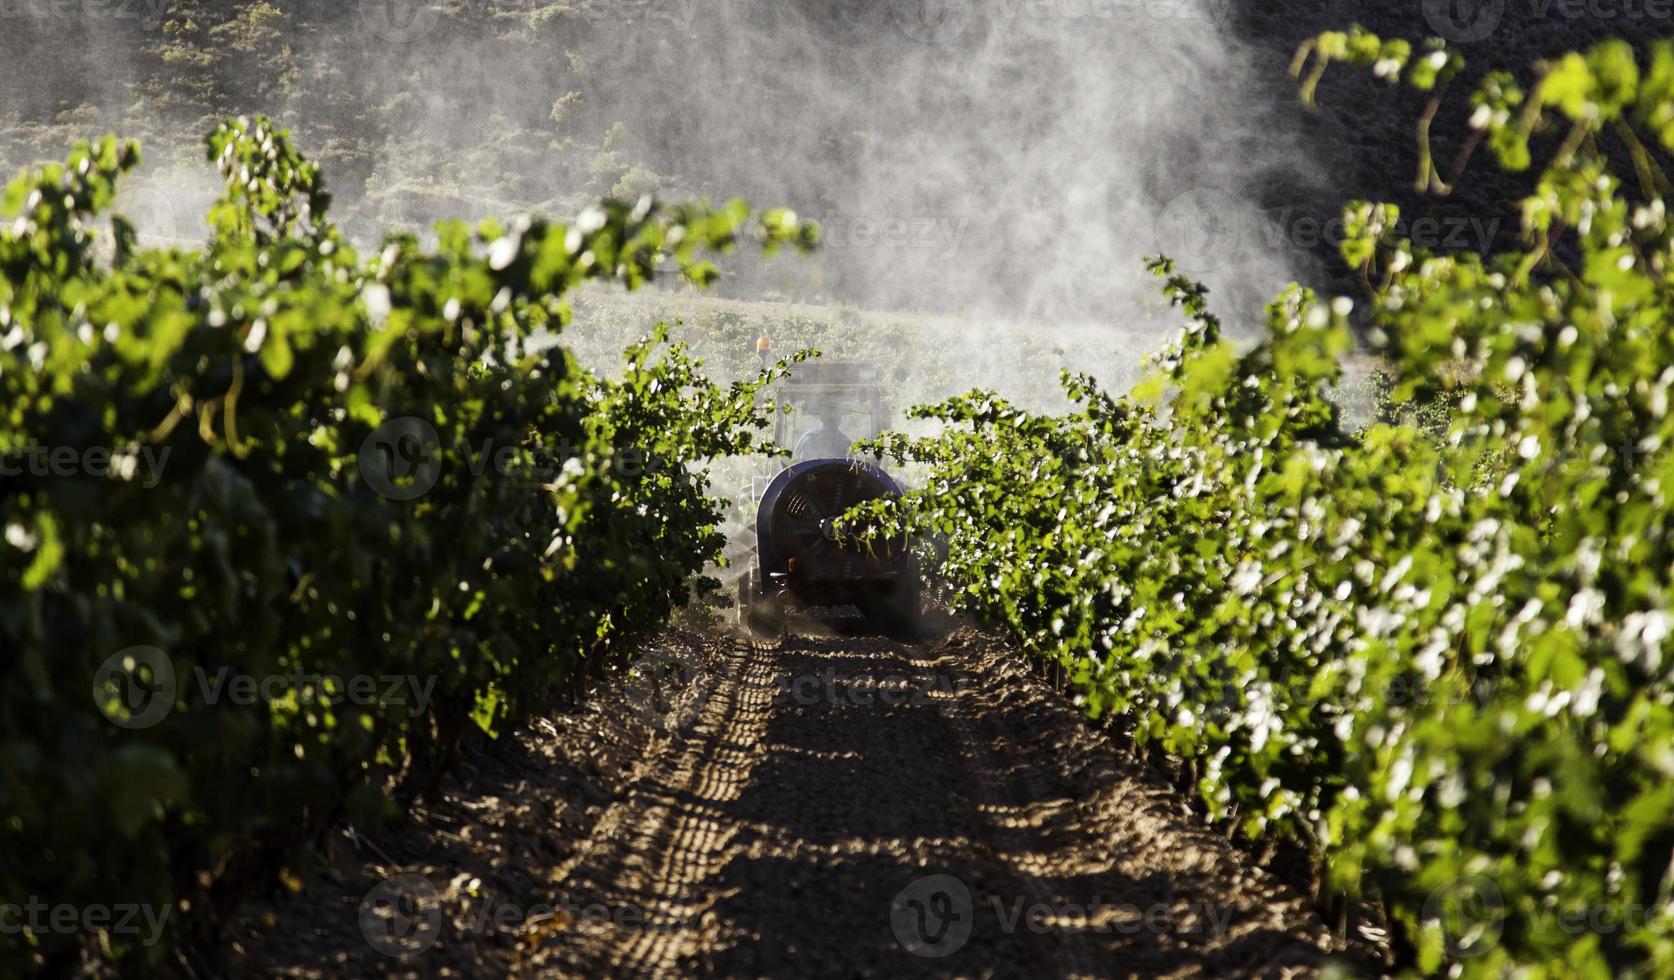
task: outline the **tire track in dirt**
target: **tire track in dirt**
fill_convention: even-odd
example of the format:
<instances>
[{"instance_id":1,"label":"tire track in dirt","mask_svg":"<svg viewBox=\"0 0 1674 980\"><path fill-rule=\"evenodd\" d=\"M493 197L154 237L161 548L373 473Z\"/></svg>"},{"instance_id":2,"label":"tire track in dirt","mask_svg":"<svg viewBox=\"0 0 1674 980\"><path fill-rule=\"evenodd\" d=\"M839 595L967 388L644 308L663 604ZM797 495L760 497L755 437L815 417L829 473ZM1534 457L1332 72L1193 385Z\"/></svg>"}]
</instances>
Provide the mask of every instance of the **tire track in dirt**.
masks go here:
<instances>
[{"instance_id":1,"label":"tire track in dirt","mask_svg":"<svg viewBox=\"0 0 1674 980\"><path fill-rule=\"evenodd\" d=\"M537 947L521 969L528 972L564 974L672 975L708 941L715 917L709 911L716 897L704 887L733 852L740 825L729 817L728 806L740 797L759 753L757 745L770 713L772 684L763 653L747 643L735 643L721 673L725 680L711 693L691 730L633 782L624 798L595 827L590 845L554 874L568 903L580 909L607 909L630 914L591 919L584 914L554 924L568 934L562 941Z\"/></svg>"},{"instance_id":2,"label":"tire track in dirt","mask_svg":"<svg viewBox=\"0 0 1674 980\"><path fill-rule=\"evenodd\" d=\"M1302 901L1251 866L1241 852L1188 817L1178 798L1090 728L990 636L964 630L937 644L902 645L875 637L791 637L777 650L737 640L726 642L718 677L694 724L645 767L573 860L552 874L552 887L569 903L606 914L558 919L522 939L517 975L960 976L1287 976L1312 974L1333 949L1332 938Z\"/></svg>"}]
</instances>

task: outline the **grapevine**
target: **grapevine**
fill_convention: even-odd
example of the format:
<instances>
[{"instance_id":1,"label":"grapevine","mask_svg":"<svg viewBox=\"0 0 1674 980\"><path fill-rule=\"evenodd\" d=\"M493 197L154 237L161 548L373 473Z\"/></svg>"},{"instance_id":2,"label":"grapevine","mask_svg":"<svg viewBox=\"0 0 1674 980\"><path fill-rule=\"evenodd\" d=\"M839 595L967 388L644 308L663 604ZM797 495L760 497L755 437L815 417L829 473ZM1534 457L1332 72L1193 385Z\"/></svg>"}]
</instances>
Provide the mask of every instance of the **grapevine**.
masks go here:
<instances>
[{"instance_id":1,"label":"grapevine","mask_svg":"<svg viewBox=\"0 0 1674 980\"><path fill-rule=\"evenodd\" d=\"M1666 409L1674 372L1666 182L1645 144L1674 148L1674 44L1659 41L1642 67L1627 43L1609 42L1550 64L1529 90L1496 72L1472 95L1474 136L1510 169L1529 165L1532 141L1558 137L1551 160L1522 207L1529 245L1506 255L1433 254L1395 236L1392 205L1351 204L1342 255L1370 287L1364 309L1293 286L1269 306L1265 337L1245 348L1224 338L1202 287L1159 257L1151 265L1189 324L1133 392L1118 398L1080 375L1063 379L1078 408L1061 416L1027 413L984 391L916 410L947 428L935 438L885 440L884 449L929 465L931 480L902 500L874 505L869 518L946 537L958 605L1006 628L1033 655L1064 668L1090 714L1117 717L1141 745L1176 758L1212 821L1251 840L1294 840L1314 854L1328 892L1386 910L1405 969L1456 976L1668 976L1674 964L1674 660L1668 655L1674 422ZM1351 432L1329 397L1357 314L1385 345L1395 406L1420 405L1420 426L1390 420ZM1359 31L1324 35L1303 49L1307 97L1330 60L1353 62L1434 93L1457 73L1461 57L1438 42L1419 54ZM1636 130L1635 179L1618 180L1602 137ZM1445 182L1426 146L1423 180ZM1576 913L1608 927L1572 928Z\"/></svg>"},{"instance_id":2,"label":"grapevine","mask_svg":"<svg viewBox=\"0 0 1674 980\"><path fill-rule=\"evenodd\" d=\"M396 234L363 259L333 226L323 176L264 118L235 118L206 141L226 184L204 249L140 248L134 226L110 212L119 179L140 162L137 146L110 138L77 147L65 163L31 168L8 186L0 242L0 443L0 568L10 586L0 608L0 893L67 903L135 903L172 910L171 939L205 935L245 889L269 880L293 851L343 819L366 827L433 789L471 730L512 726L618 664L686 598L692 577L721 554L704 460L752 448L758 390L786 367L722 388L661 328L630 348L620 377L594 377L548 339L568 321L565 294L587 279L638 286L667 270L700 285L715 275L704 253L731 248L752 219L766 248L809 246L815 231L784 211L751 216L748 207L605 202L567 225L538 219L438 226L434 248ZM80 936L24 930L0 938L0 973L26 963L67 968L83 953ZM103 955L131 965L160 960L169 950L102 933ZM74 473L28 461L76 460Z\"/></svg>"}]
</instances>

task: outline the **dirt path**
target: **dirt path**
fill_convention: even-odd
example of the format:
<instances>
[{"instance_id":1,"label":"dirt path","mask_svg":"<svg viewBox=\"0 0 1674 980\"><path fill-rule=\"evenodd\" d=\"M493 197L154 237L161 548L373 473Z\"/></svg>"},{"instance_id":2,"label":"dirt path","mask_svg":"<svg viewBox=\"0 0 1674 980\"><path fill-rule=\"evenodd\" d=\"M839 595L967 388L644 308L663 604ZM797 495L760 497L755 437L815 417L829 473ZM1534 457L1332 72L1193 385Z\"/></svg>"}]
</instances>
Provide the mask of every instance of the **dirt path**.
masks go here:
<instances>
[{"instance_id":1,"label":"dirt path","mask_svg":"<svg viewBox=\"0 0 1674 980\"><path fill-rule=\"evenodd\" d=\"M561 878L594 921L534 949L520 966L526 973L770 976L943 974L1060 975L1281 974L1304 971L1330 941L1300 905L1251 870L1223 840L1193 827L1170 794L1158 791L1067 712L1034 680L967 632L935 647L910 647L871 638L791 639L781 651L734 645L728 667L689 735L638 779Z\"/></svg>"},{"instance_id":2,"label":"dirt path","mask_svg":"<svg viewBox=\"0 0 1674 980\"><path fill-rule=\"evenodd\" d=\"M250 972L321 976L350 967L392 975L637 976L1289 976L1315 973L1334 943L1303 902L1252 867L1246 856L1190 817L1178 798L1084 723L993 638L965 630L934 644L904 645L873 637L792 638L777 650L733 639L707 641L699 665L689 644L670 660L682 692L665 707L676 723L661 736L623 729L617 743L644 737L619 767L613 803L593 808L572 842L521 855L505 852L521 817L478 837L498 845L437 862L420 837L365 872L371 892L341 884L336 921L357 902L361 933L377 951L332 949L361 937L316 920L310 942L286 943L284 909L249 945L289 951L289 963L253 954ZM396 928L368 913L380 873L419 887L395 900ZM546 832L564 820L561 806L519 810ZM449 796L467 806L468 782Z\"/></svg>"}]
</instances>

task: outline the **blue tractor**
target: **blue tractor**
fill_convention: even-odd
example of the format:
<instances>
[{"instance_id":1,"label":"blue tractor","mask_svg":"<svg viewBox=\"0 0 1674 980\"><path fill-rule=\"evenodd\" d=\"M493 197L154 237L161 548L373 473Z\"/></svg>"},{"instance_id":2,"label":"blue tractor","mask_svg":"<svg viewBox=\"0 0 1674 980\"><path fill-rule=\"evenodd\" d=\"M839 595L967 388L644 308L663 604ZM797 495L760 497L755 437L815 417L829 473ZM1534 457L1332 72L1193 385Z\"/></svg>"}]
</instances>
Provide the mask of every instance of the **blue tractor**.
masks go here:
<instances>
[{"instance_id":1,"label":"blue tractor","mask_svg":"<svg viewBox=\"0 0 1674 980\"><path fill-rule=\"evenodd\" d=\"M755 633L772 634L782 631L788 611L812 616L854 609L890 633L909 634L917 630L922 593L911 541L904 537L862 543L840 537L834 524L850 507L869 500L900 495L903 486L873 460L862 459L851 449L854 439L876 437L887 428L891 415L883 396L882 369L873 362L813 360L796 365L790 374L763 396L772 400L776 443L794 451L791 460L756 478L748 494L755 521L744 533L748 543L736 589L741 623Z\"/></svg>"}]
</instances>

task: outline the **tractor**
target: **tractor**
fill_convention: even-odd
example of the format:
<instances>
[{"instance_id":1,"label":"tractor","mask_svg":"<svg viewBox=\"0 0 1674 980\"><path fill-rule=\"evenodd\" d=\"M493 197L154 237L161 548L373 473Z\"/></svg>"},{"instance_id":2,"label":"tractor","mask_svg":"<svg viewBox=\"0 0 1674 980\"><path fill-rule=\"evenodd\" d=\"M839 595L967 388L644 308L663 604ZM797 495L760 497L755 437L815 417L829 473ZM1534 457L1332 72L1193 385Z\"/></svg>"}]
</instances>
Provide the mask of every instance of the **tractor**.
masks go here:
<instances>
[{"instance_id":1,"label":"tractor","mask_svg":"<svg viewBox=\"0 0 1674 980\"><path fill-rule=\"evenodd\" d=\"M900 495L904 487L873 460L862 459L849 448L855 439L876 437L886 429L892 415L883 395L883 369L876 362L812 360L793 365L791 373L761 395L772 403L775 443L793 453L753 479L746 493L747 511L754 513L753 526L746 526L742 573L736 582L740 623L754 633L775 634L782 631L787 613L834 612L851 607L890 633L910 634L917 629L921 600L919 574L907 536L862 542L840 537L834 524L850 507L869 500ZM765 338L757 345L765 361L770 342Z\"/></svg>"}]
</instances>

